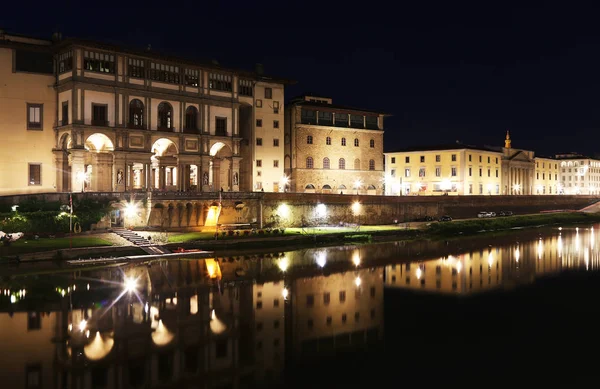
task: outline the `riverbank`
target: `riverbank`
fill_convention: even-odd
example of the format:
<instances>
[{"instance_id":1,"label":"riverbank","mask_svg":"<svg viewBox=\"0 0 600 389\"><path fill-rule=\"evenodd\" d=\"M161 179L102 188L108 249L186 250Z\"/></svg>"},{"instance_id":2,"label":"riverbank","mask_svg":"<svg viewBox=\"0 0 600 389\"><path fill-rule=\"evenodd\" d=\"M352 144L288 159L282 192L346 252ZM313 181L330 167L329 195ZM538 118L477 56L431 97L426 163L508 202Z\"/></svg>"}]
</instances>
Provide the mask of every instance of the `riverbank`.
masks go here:
<instances>
[{"instance_id":1,"label":"riverbank","mask_svg":"<svg viewBox=\"0 0 600 389\"><path fill-rule=\"evenodd\" d=\"M288 250L306 247L322 247L349 244L358 244L378 241L449 240L460 239L464 237L486 235L509 234L513 231L556 225L592 224L600 221L600 214L580 213L554 213L511 217L461 220L449 222L414 223L402 225L346 227L315 227L300 229L287 229L283 232L256 234L245 236L233 235L219 236L215 239L214 232L158 233L139 231L140 236L151 236L155 234L166 235L168 240L164 245L172 251L183 249L199 249L219 252L242 252L248 250L267 249ZM61 249L60 253L47 251L42 254L12 253L12 256L19 255L24 259L30 256L36 260L50 259L89 258L104 256L110 251L110 255L120 255L119 250L140 250L134 246L122 246L113 244L110 248L92 247L72 249ZM23 242L23 247L28 244Z\"/></svg>"}]
</instances>

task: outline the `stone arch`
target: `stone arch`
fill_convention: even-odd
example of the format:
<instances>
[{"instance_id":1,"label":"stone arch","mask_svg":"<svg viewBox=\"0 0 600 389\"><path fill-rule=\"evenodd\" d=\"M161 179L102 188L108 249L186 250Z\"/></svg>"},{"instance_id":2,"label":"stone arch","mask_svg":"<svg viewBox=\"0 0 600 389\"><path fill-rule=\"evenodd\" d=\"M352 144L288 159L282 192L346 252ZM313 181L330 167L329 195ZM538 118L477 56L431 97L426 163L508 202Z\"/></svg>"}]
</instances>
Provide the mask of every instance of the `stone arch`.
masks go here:
<instances>
[{"instance_id":1,"label":"stone arch","mask_svg":"<svg viewBox=\"0 0 600 389\"><path fill-rule=\"evenodd\" d=\"M102 133L94 133L86 138L85 145L86 150L97 153L104 152L114 152L114 144L110 138L106 135Z\"/></svg>"},{"instance_id":2,"label":"stone arch","mask_svg":"<svg viewBox=\"0 0 600 389\"><path fill-rule=\"evenodd\" d=\"M221 188L225 191L230 191L233 187L233 162L232 160L233 152L229 144L221 142L216 142L210 147L209 154L212 158L208 167L209 183L212 187L214 191L219 191Z\"/></svg>"},{"instance_id":3,"label":"stone arch","mask_svg":"<svg viewBox=\"0 0 600 389\"><path fill-rule=\"evenodd\" d=\"M177 178L178 152L178 148L176 143L170 139L166 138L159 138L152 144L151 151L153 155L151 158L151 173L150 175L151 187L161 189L175 189L178 184Z\"/></svg>"},{"instance_id":4,"label":"stone arch","mask_svg":"<svg viewBox=\"0 0 600 389\"><path fill-rule=\"evenodd\" d=\"M313 184L307 184L304 189L304 192L307 193L315 193L316 188L315 187Z\"/></svg>"},{"instance_id":5,"label":"stone arch","mask_svg":"<svg viewBox=\"0 0 600 389\"><path fill-rule=\"evenodd\" d=\"M322 193L331 193L332 189L332 187L328 184L326 184L322 186Z\"/></svg>"}]
</instances>

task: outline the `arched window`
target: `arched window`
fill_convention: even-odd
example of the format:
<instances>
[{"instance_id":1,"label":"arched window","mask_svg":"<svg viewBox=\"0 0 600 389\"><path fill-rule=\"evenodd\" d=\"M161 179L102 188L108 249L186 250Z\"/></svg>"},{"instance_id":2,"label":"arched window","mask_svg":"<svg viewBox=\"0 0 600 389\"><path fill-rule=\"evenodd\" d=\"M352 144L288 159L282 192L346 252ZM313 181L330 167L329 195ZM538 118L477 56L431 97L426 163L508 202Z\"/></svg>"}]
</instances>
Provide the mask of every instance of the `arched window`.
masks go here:
<instances>
[{"instance_id":1,"label":"arched window","mask_svg":"<svg viewBox=\"0 0 600 389\"><path fill-rule=\"evenodd\" d=\"M311 157L307 157L306 160L306 168L308 169L312 169L314 166L313 158Z\"/></svg>"},{"instance_id":2,"label":"arched window","mask_svg":"<svg viewBox=\"0 0 600 389\"><path fill-rule=\"evenodd\" d=\"M375 170L375 162L374 160L370 160L369 163L369 170Z\"/></svg>"},{"instance_id":3,"label":"arched window","mask_svg":"<svg viewBox=\"0 0 600 389\"><path fill-rule=\"evenodd\" d=\"M359 139L355 138L354 141L354 145L355 147L359 147Z\"/></svg>"},{"instance_id":4,"label":"arched window","mask_svg":"<svg viewBox=\"0 0 600 389\"><path fill-rule=\"evenodd\" d=\"M307 144L313 144L313 137L309 135L308 137L307 135Z\"/></svg>"},{"instance_id":5,"label":"arched window","mask_svg":"<svg viewBox=\"0 0 600 389\"><path fill-rule=\"evenodd\" d=\"M360 159L355 159L354 162L354 169L356 170L360 170Z\"/></svg>"},{"instance_id":6,"label":"arched window","mask_svg":"<svg viewBox=\"0 0 600 389\"><path fill-rule=\"evenodd\" d=\"M374 148L375 146L375 142L372 138L370 141L370 148Z\"/></svg>"},{"instance_id":7,"label":"arched window","mask_svg":"<svg viewBox=\"0 0 600 389\"><path fill-rule=\"evenodd\" d=\"M305 189L310 190L312 189L313 191L315 188L316 187L312 184L307 184L305 187Z\"/></svg>"},{"instance_id":8,"label":"arched window","mask_svg":"<svg viewBox=\"0 0 600 389\"><path fill-rule=\"evenodd\" d=\"M144 106L141 101L137 99L133 99L129 105L129 124L130 128L143 128L144 124L144 118L143 120L144 112Z\"/></svg>"},{"instance_id":9,"label":"arched window","mask_svg":"<svg viewBox=\"0 0 600 389\"><path fill-rule=\"evenodd\" d=\"M376 190L376 187L373 185L369 185L367 189L370 190Z\"/></svg>"},{"instance_id":10,"label":"arched window","mask_svg":"<svg viewBox=\"0 0 600 389\"><path fill-rule=\"evenodd\" d=\"M197 123L198 111L196 107L192 106L191 106L186 109L185 124L185 129L190 130L197 130Z\"/></svg>"},{"instance_id":11,"label":"arched window","mask_svg":"<svg viewBox=\"0 0 600 389\"><path fill-rule=\"evenodd\" d=\"M329 158L325 157L323 160L323 169L330 169L330 162Z\"/></svg>"},{"instance_id":12,"label":"arched window","mask_svg":"<svg viewBox=\"0 0 600 389\"><path fill-rule=\"evenodd\" d=\"M326 145L331 145L331 137L326 137Z\"/></svg>"},{"instance_id":13,"label":"arched window","mask_svg":"<svg viewBox=\"0 0 600 389\"><path fill-rule=\"evenodd\" d=\"M173 123L172 118L173 120L173 110L170 104L166 102L163 102L158 105L158 129L161 130L172 131Z\"/></svg>"},{"instance_id":14,"label":"arched window","mask_svg":"<svg viewBox=\"0 0 600 389\"><path fill-rule=\"evenodd\" d=\"M346 146L346 138L341 138L341 146Z\"/></svg>"},{"instance_id":15,"label":"arched window","mask_svg":"<svg viewBox=\"0 0 600 389\"><path fill-rule=\"evenodd\" d=\"M342 184L342 185L339 186L338 189L343 190L341 189L345 190L346 188L346 186Z\"/></svg>"},{"instance_id":16,"label":"arched window","mask_svg":"<svg viewBox=\"0 0 600 389\"><path fill-rule=\"evenodd\" d=\"M323 185L322 189L325 190L330 190L332 189L330 185L326 184L324 185Z\"/></svg>"},{"instance_id":17,"label":"arched window","mask_svg":"<svg viewBox=\"0 0 600 389\"><path fill-rule=\"evenodd\" d=\"M339 168L340 170L344 170L345 168L345 160L344 158L340 158L339 161Z\"/></svg>"}]
</instances>

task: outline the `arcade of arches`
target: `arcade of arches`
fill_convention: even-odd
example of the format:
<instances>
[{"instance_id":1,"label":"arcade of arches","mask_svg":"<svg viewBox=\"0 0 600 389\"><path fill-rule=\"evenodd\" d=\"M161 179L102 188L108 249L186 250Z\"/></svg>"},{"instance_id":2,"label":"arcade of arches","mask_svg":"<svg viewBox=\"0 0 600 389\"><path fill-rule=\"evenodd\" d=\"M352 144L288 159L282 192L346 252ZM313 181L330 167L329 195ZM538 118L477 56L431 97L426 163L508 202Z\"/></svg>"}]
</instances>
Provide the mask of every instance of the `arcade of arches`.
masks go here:
<instances>
[{"instance_id":1,"label":"arcade of arches","mask_svg":"<svg viewBox=\"0 0 600 389\"><path fill-rule=\"evenodd\" d=\"M231 145L219 141L211 142L206 148L207 153L181 153L177 144L178 139L158 136L153 138L148 149L142 147L138 150L118 150L110 137L102 133L94 133L84 138L82 134L73 134L76 138L74 143L70 133L66 133L61 136L58 148L54 150L57 175L58 191L66 192L71 191L117 192L132 191L193 191L210 192L222 190L227 191L239 191L239 162L241 158L233 155Z\"/></svg>"}]
</instances>

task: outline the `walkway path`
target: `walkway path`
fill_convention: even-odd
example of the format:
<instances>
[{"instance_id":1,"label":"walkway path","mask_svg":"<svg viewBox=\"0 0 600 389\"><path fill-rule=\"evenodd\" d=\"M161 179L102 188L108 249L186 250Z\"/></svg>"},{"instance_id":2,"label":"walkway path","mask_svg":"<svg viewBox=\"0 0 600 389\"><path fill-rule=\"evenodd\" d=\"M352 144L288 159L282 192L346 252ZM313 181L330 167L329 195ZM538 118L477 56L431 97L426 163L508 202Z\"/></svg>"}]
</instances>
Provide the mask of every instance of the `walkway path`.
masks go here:
<instances>
[{"instance_id":1,"label":"walkway path","mask_svg":"<svg viewBox=\"0 0 600 389\"><path fill-rule=\"evenodd\" d=\"M140 248L149 254L162 254L171 253L168 249L162 246L154 244L149 240L139 235L135 232L122 228L114 228L113 233L125 239L130 242L134 245Z\"/></svg>"}]
</instances>

